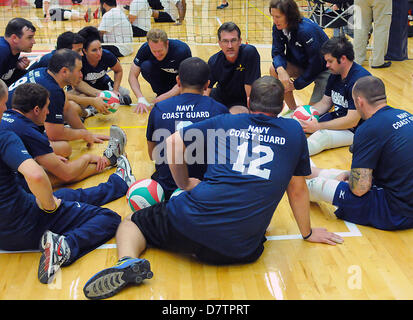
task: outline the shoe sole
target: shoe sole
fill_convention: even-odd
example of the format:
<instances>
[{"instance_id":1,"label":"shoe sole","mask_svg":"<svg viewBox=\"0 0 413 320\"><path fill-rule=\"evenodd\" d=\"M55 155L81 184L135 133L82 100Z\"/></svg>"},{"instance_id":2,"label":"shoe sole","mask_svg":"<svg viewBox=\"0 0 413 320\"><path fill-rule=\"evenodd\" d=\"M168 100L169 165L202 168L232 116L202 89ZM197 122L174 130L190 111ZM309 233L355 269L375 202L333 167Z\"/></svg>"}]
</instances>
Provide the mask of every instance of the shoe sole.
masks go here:
<instances>
[{"instance_id":1,"label":"shoe sole","mask_svg":"<svg viewBox=\"0 0 413 320\"><path fill-rule=\"evenodd\" d=\"M117 128L116 132L119 132L123 138L124 142L122 153L123 154L124 154L126 145L127 145L127 137L125 132L118 126L112 125L112 127ZM117 139L116 137L115 139Z\"/></svg>"},{"instance_id":2,"label":"shoe sole","mask_svg":"<svg viewBox=\"0 0 413 320\"><path fill-rule=\"evenodd\" d=\"M130 164L127 158L125 157L127 156L124 156L126 160L124 161L126 164L126 169L125 167L126 175L130 177L131 182L130 184L134 183L135 181L136 183L136 179L133 174L132 171Z\"/></svg>"},{"instance_id":3,"label":"shoe sole","mask_svg":"<svg viewBox=\"0 0 413 320\"><path fill-rule=\"evenodd\" d=\"M153 274L150 269L150 262L146 260L143 260L133 263L124 269L120 268L114 267L103 270L90 279L83 288L84 295L88 298L93 300L104 299L114 296L128 284L140 284L143 280L152 278Z\"/></svg>"},{"instance_id":4,"label":"shoe sole","mask_svg":"<svg viewBox=\"0 0 413 320\"><path fill-rule=\"evenodd\" d=\"M38 270L38 278L41 283L46 284L50 282L52 280L53 276L49 278L47 275L50 267L51 253L50 247L51 248L53 248L53 239L51 233L52 232L46 232L41 236L39 247L42 254L40 258ZM49 243L50 245L47 244Z\"/></svg>"}]
</instances>

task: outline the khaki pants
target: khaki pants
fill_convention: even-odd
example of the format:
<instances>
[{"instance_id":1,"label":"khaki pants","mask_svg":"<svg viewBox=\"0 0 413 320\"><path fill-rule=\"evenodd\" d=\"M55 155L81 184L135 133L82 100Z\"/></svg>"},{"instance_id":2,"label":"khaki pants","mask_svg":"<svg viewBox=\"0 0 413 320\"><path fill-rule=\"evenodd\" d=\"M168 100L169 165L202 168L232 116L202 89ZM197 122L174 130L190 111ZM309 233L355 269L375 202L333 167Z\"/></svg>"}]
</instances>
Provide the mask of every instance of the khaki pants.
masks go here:
<instances>
[{"instance_id":1,"label":"khaki pants","mask_svg":"<svg viewBox=\"0 0 413 320\"><path fill-rule=\"evenodd\" d=\"M370 62L370 66L381 66L384 62L384 58L387 52L389 33L392 16L392 0L355 0L354 17L354 42L355 60L358 64L362 64L366 57L366 52L368 37L372 22L374 21L373 40L374 38L372 56Z\"/></svg>"}]
</instances>

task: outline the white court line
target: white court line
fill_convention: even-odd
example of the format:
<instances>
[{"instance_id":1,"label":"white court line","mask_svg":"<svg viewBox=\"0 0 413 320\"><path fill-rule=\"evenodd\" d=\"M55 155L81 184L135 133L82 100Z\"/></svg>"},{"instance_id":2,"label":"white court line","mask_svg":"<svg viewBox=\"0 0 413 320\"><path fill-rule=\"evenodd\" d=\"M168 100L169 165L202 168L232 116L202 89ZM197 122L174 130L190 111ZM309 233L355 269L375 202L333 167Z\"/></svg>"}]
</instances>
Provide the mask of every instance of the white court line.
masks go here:
<instances>
[{"instance_id":1,"label":"white court line","mask_svg":"<svg viewBox=\"0 0 413 320\"><path fill-rule=\"evenodd\" d=\"M355 224L345 221L344 222L345 224L349 230L349 232L333 232L336 234L342 237L359 237L363 235L361 233ZM300 234L296 234L298 235L290 235L270 236L266 236L267 240L276 241L281 240L285 240L302 239L302 235Z\"/></svg>"},{"instance_id":2,"label":"white court line","mask_svg":"<svg viewBox=\"0 0 413 320\"><path fill-rule=\"evenodd\" d=\"M345 224L349 230L349 232L333 232L342 237L361 237L362 235L361 233L355 224L348 222L344 221ZM290 235L270 236L266 236L267 240L272 241L289 240L302 239L302 236L299 234L295 235ZM0 254L3 253L22 253L39 252L39 250L34 250L14 251L10 251L0 250ZM98 249L113 249L117 248L116 244L104 244L97 248Z\"/></svg>"}]
</instances>

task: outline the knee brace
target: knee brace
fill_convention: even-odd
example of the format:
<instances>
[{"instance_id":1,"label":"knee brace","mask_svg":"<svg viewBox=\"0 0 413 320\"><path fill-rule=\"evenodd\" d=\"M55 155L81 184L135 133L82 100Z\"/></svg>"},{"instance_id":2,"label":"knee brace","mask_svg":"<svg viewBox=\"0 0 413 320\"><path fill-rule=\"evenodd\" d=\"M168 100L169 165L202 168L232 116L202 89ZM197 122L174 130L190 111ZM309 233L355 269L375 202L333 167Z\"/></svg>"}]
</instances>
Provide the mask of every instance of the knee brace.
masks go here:
<instances>
[{"instance_id":1,"label":"knee brace","mask_svg":"<svg viewBox=\"0 0 413 320\"><path fill-rule=\"evenodd\" d=\"M346 170L337 169L331 168L333 169L322 169L319 173L318 177L320 177L328 179L334 179L339 175L342 173L346 172Z\"/></svg>"},{"instance_id":2,"label":"knee brace","mask_svg":"<svg viewBox=\"0 0 413 320\"><path fill-rule=\"evenodd\" d=\"M307 186L309 190L310 200L311 202L324 201L332 204L334 198L335 192L340 181L331 179L327 179L322 177L318 177L306 180Z\"/></svg>"},{"instance_id":3,"label":"knee brace","mask_svg":"<svg viewBox=\"0 0 413 320\"><path fill-rule=\"evenodd\" d=\"M322 151L328 149L351 145L353 143L353 139L354 135L351 131L347 130L323 130L325 129L314 132L307 140L309 149L309 155L311 156L321 152Z\"/></svg>"}]
</instances>

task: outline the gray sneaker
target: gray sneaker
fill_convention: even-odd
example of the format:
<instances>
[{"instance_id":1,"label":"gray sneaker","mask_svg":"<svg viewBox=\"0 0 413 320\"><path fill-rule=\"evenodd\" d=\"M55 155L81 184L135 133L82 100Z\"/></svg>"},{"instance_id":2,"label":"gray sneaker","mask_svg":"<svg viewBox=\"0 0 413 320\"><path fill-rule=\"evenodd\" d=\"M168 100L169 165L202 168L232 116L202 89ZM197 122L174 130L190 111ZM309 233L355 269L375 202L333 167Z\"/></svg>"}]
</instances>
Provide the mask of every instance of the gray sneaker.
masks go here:
<instances>
[{"instance_id":1,"label":"gray sneaker","mask_svg":"<svg viewBox=\"0 0 413 320\"><path fill-rule=\"evenodd\" d=\"M118 157L117 162L117 168L115 173L123 179L129 187L133 184L136 180L132 172L130 164L126 156L122 155Z\"/></svg>"},{"instance_id":2,"label":"gray sneaker","mask_svg":"<svg viewBox=\"0 0 413 320\"><path fill-rule=\"evenodd\" d=\"M112 166L116 166L117 160L124 152L127 141L126 133L119 127L115 125L112 125L110 129L110 139L108 145L108 146L104 152L103 155L108 158Z\"/></svg>"},{"instance_id":3,"label":"gray sneaker","mask_svg":"<svg viewBox=\"0 0 413 320\"><path fill-rule=\"evenodd\" d=\"M132 100L130 96L128 95L122 95L119 97L120 103L120 105L130 105L132 102Z\"/></svg>"},{"instance_id":4,"label":"gray sneaker","mask_svg":"<svg viewBox=\"0 0 413 320\"><path fill-rule=\"evenodd\" d=\"M83 118L87 118L95 115L99 113L98 112L96 108L90 105L88 106L84 109L85 113L85 117Z\"/></svg>"},{"instance_id":5,"label":"gray sneaker","mask_svg":"<svg viewBox=\"0 0 413 320\"><path fill-rule=\"evenodd\" d=\"M40 282L46 284L52 281L54 276L57 272L63 263L69 260L70 256L70 249L63 235L56 234L48 230L42 235L40 242L40 250L42 253L39 264L38 271L38 278Z\"/></svg>"}]
</instances>

